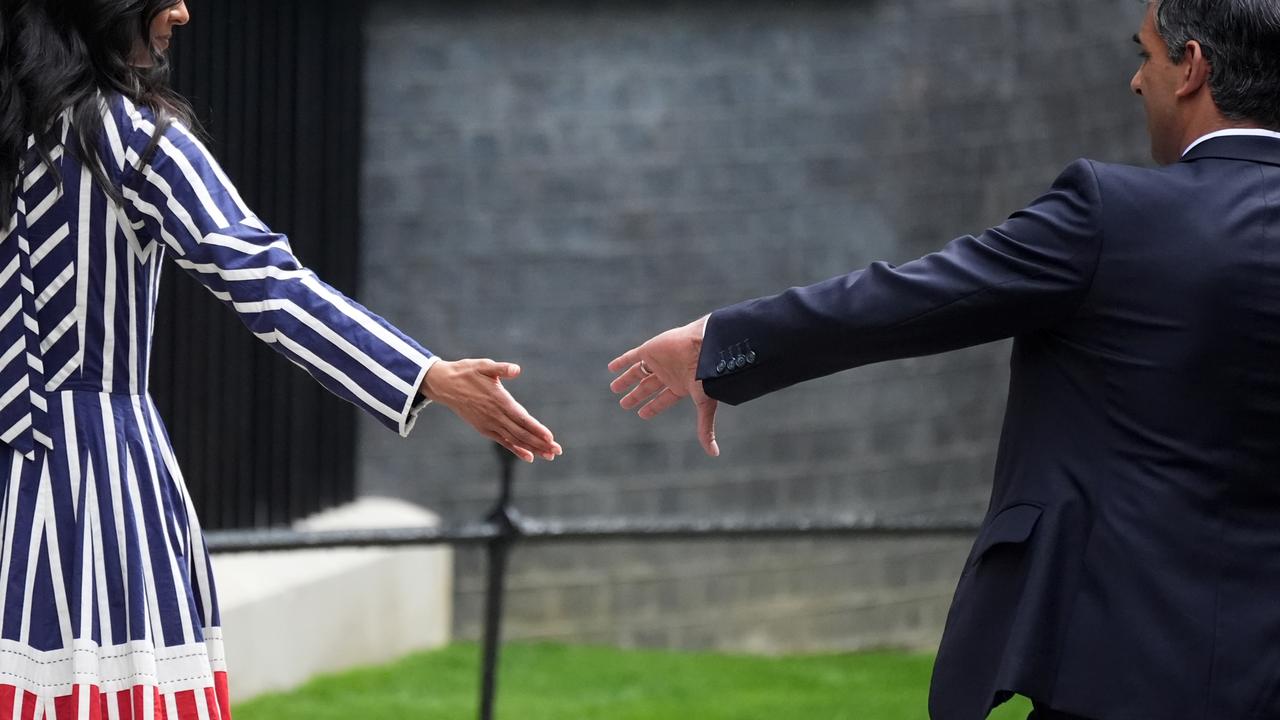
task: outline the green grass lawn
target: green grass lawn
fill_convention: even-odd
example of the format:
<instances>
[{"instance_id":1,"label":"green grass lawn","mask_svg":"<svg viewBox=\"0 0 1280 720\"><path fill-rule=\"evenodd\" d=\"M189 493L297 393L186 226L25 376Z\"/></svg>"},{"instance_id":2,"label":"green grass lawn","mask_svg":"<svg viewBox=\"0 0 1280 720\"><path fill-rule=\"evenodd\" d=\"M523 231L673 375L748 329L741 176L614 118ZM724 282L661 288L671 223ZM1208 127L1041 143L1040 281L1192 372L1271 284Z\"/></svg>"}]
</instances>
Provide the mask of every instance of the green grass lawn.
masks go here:
<instances>
[{"instance_id":1,"label":"green grass lawn","mask_svg":"<svg viewBox=\"0 0 1280 720\"><path fill-rule=\"evenodd\" d=\"M499 720L865 720L920 720L927 717L926 700L932 655L888 652L773 658L514 643L503 648L496 716ZM414 655L392 664L317 679L297 692L261 697L234 707L235 720L370 720L410 718L461 720L477 717L479 654L475 644L459 644L440 651ZM1030 707L1020 699L1002 706L990 717L1002 720L1024 720Z\"/></svg>"}]
</instances>

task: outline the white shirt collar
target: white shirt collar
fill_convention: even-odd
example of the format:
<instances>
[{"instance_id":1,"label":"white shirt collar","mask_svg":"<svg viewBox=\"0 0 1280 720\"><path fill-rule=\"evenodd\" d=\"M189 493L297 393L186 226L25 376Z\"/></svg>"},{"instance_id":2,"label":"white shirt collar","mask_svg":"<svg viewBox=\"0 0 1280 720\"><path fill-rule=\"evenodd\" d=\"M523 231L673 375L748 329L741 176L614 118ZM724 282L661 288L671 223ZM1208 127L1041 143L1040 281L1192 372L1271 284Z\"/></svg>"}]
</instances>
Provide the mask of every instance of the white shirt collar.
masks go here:
<instances>
[{"instance_id":1,"label":"white shirt collar","mask_svg":"<svg viewBox=\"0 0 1280 720\"><path fill-rule=\"evenodd\" d=\"M1280 132L1271 131L1259 128L1233 128L1212 132L1202 136L1193 142L1182 152L1183 157L1198 145L1210 139L1228 136L1249 136L1268 137L1280 140Z\"/></svg>"}]
</instances>

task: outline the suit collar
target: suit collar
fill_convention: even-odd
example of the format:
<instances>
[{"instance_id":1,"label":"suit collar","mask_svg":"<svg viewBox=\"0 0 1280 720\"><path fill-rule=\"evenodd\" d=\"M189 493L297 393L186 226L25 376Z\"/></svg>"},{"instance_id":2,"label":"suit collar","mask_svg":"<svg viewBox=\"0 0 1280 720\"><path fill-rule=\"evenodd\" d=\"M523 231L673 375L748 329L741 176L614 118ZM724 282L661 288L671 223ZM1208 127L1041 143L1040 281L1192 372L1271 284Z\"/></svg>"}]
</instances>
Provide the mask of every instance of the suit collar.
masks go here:
<instances>
[{"instance_id":1,"label":"suit collar","mask_svg":"<svg viewBox=\"0 0 1280 720\"><path fill-rule=\"evenodd\" d=\"M1280 166L1280 140L1263 136L1222 136L1208 139L1192 148L1181 158L1180 162L1189 162L1209 158L1258 162Z\"/></svg>"}]
</instances>

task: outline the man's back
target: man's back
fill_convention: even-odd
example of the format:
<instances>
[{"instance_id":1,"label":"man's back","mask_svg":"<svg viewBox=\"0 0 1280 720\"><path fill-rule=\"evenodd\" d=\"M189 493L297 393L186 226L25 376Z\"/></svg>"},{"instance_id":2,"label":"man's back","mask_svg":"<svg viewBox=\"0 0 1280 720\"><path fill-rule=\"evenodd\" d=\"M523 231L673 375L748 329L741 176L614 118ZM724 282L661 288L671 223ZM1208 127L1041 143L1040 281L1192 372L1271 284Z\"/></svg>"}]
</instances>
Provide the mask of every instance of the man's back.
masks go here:
<instances>
[{"instance_id":1,"label":"man's back","mask_svg":"<svg viewBox=\"0 0 1280 720\"><path fill-rule=\"evenodd\" d=\"M1024 693L1063 711L1109 719L1280 717L1280 601L1280 530L1280 279L1280 139L1226 136L1201 143L1180 163L1157 170L1093 164L1098 192L1093 217L1098 249L1087 290L1070 318L1016 337L1010 395L989 520L965 568L939 658L931 709L938 719L982 717L978 708L1003 692Z\"/></svg>"}]
</instances>

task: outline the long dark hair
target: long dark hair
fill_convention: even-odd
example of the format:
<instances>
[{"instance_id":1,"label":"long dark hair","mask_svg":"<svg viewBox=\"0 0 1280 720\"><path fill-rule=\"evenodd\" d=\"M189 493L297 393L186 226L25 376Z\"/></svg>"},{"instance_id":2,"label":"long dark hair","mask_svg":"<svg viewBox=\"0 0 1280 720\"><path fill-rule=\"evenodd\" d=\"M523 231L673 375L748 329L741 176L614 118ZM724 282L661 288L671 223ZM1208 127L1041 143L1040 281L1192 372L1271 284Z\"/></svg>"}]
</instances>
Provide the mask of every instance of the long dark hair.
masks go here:
<instances>
[{"instance_id":1,"label":"long dark hair","mask_svg":"<svg viewBox=\"0 0 1280 720\"><path fill-rule=\"evenodd\" d=\"M119 201L119 194L110 181L97 150L103 133L102 97L122 96L155 112L157 123L152 145L144 155L144 164L167 126L175 120L194 126L194 118L188 103L169 87L169 67L165 57L150 47L150 22L160 13L176 5L179 0L0 0L0 217L6 226L12 214L13 192L23 158L28 155L28 138L35 135L37 156L57 173L50 155L62 139L50 131L59 116L70 109L73 129L66 147L90 170L99 186ZM140 41L152 53L152 66L136 67L131 61Z\"/></svg>"}]
</instances>

